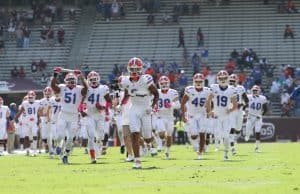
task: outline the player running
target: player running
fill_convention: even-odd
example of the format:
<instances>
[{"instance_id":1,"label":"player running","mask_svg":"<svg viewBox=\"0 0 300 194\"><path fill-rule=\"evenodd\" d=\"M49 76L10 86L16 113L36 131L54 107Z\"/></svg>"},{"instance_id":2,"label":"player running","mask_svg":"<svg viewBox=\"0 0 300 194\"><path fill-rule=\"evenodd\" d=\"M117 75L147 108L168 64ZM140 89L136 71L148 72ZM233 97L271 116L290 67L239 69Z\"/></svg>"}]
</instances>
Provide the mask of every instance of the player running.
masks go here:
<instances>
[{"instance_id":1,"label":"player running","mask_svg":"<svg viewBox=\"0 0 300 194\"><path fill-rule=\"evenodd\" d=\"M194 149L198 149L198 155L197 160L201 160L203 157L205 142L205 134L207 131L208 127L207 125L208 121L206 113L207 112L206 107L206 99L211 95L211 91L208 87L204 87L204 82L205 78L203 74L198 73L193 76L193 85L185 87L185 92L181 102L181 110L183 117L184 122L189 122L189 132L191 136L193 143ZM199 140L198 136L200 138L200 142ZM187 117L184 115L188 115Z\"/></svg>"},{"instance_id":2,"label":"player running","mask_svg":"<svg viewBox=\"0 0 300 194\"><path fill-rule=\"evenodd\" d=\"M259 153L260 151L259 147L260 143L260 137L262 125L262 116L266 114L267 110L267 100L265 96L261 95L261 90L259 86L255 85L254 85L251 90L252 95L248 95L249 102L248 111L248 116L246 126L246 130L245 141L249 141L250 136L253 132L253 127L255 130L255 136L256 140L255 147L255 152Z\"/></svg>"},{"instance_id":3,"label":"player running","mask_svg":"<svg viewBox=\"0 0 300 194\"><path fill-rule=\"evenodd\" d=\"M138 169L142 168L140 157L139 149L140 145L140 133L141 133L146 143L150 144L152 140L151 131L152 133L151 118L151 111L157 104L159 96L158 91L155 86L153 80L152 76L147 74L143 74L143 63L141 59L135 57L129 60L127 68L131 76L122 76L122 79L119 80L119 84L125 92L124 98L122 101L127 99L130 95L132 105L130 108L129 113L130 129L132 134L133 152L134 150L135 163L133 167L134 169Z\"/></svg>"}]
</instances>

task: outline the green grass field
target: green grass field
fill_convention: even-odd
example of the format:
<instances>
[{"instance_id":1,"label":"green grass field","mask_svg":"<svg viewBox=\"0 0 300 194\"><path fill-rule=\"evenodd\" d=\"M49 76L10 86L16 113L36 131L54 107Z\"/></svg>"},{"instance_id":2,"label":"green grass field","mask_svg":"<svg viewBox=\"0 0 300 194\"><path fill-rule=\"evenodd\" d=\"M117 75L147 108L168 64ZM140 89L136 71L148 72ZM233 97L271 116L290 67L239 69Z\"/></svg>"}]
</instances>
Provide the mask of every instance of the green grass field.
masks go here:
<instances>
[{"instance_id":1,"label":"green grass field","mask_svg":"<svg viewBox=\"0 0 300 194\"><path fill-rule=\"evenodd\" d=\"M191 146L188 150L185 146L174 146L171 153L171 160L163 160L163 155L161 152L156 158L147 157L142 159L143 163L143 169L139 170L135 170L131 169L133 163L124 163L124 156L119 154L119 148L110 148L107 155L103 158L98 160L98 164L95 165L89 164L89 160L88 155L84 155L82 149L76 149L70 159L71 165L62 165L60 159L49 159L47 154L43 154L36 157L14 156L8 156L0 157L0 193L44 194L49 193L53 194L64 193L88 193L131 194L138 193L142 194L149 193L187 194L198 193L241 193L245 194L264 193L274 193L287 194L300 193L300 143L265 143L261 145L262 153L254 153L254 144L238 144L238 156L231 156L229 161L223 162L223 151L216 152L210 151L202 161L195 160L196 154L192 151Z\"/></svg>"}]
</instances>

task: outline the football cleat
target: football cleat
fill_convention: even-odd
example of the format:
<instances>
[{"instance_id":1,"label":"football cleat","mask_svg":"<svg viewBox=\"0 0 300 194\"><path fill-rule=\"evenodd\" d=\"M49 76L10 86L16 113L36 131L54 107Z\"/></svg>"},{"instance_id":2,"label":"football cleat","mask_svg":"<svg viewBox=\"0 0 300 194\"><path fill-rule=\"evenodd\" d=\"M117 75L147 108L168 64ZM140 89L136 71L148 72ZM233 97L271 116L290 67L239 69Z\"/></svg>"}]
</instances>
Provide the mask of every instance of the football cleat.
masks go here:
<instances>
[{"instance_id":1,"label":"football cleat","mask_svg":"<svg viewBox=\"0 0 300 194\"><path fill-rule=\"evenodd\" d=\"M91 164L96 164L97 163L96 159L92 159L91 162Z\"/></svg>"},{"instance_id":2,"label":"football cleat","mask_svg":"<svg viewBox=\"0 0 300 194\"><path fill-rule=\"evenodd\" d=\"M226 150L224 153L224 161L225 161L229 160L228 153Z\"/></svg>"},{"instance_id":3,"label":"football cleat","mask_svg":"<svg viewBox=\"0 0 300 194\"><path fill-rule=\"evenodd\" d=\"M170 153L165 153L165 159L170 159L169 154Z\"/></svg>"},{"instance_id":4,"label":"football cleat","mask_svg":"<svg viewBox=\"0 0 300 194\"><path fill-rule=\"evenodd\" d=\"M132 168L135 169L141 169L142 168L141 161L140 160L136 160Z\"/></svg>"},{"instance_id":5,"label":"football cleat","mask_svg":"<svg viewBox=\"0 0 300 194\"><path fill-rule=\"evenodd\" d=\"M88 154L89 153L87 148L85 148L84 154Z\"/></svg>"},{"instance_id":6,"label":"football cleat","mask_svg":"<svg viewBox=\"0 0 300 194\"><path fill-rule=\"evenodd\" d=\"M120 148L120 153L123 154L125 153L125 146L123 144Z\"/></svg>"},{"instance_id":7,"label":"football cleat","mask_svg":"<svg viewBox=\"0 0 300 194\"><path fill-rule=\"evenodd\" d=\"M203 158L202 154L198 154L197 160L202 160Z\"/></svg>"},{"instance_id":8,"label":"football cleat","mask_svg":"<svg viewBox=\"0 0 300 194\"><path fill-rule=\"evenodd\" d=\"M237 153L235 148L233 146L232 151L232 155L236 155Z\"/></svg>"},{"instance_id":9,"label":"football cleat","mask_svg":"<svg viewBox=\"0 0 300 194\"><path fill-rule=\"evenodd\" d=\"M151 148L151 156L153 157L157 155L157 150L155 148Z\"/></svg>"},{"instance_id":10,"label":"football cleat","mask_svg":"<svg viewBox=\"0 0 300 194\"><path fill-rule=\"evenodd\" d=\"M134 160L133 156L129 156L124 160L127 162L133 162Z\"/></svg>"},{"instance_id":11,"label":"football cleat","mask_svg":"<svg viewBox=\"0 0 300 194\"><path fill-rule=\"evenodd\" d=\"M259 148L260 147L256 147L255 150L256 153L260 153L261 152Z\"/></svg>"},{"instance_id":12,"label":"football cleat","mask_svg":"<svg viewBox=\"0 0 300 194\"><path fill-rule=\"evenodd\" d=\"M61 148L60 147L56 147L56 155L60 155L61 153Z\"/></svg>"},{"instance_id":13,"label":"football cleat","mask_svg":"<svg viewBox=\"0 0 300 194\"><path fill-rule=\"evenodd\" d=\"M64 155L63 157L62 155L62 160L63 164L69 164L68 160L68 156Z\"/></svg>"}]
</instances>

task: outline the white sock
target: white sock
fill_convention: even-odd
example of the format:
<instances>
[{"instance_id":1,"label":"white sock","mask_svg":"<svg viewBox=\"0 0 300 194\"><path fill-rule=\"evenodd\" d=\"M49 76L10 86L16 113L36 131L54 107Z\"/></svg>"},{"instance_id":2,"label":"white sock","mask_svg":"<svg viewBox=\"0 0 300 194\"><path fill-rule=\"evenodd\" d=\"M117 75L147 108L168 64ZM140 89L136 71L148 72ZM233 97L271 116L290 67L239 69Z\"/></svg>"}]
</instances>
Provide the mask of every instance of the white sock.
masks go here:
<instances>
[{"instance_id":1,"label":"white sock","mask_svg":"<svg viewBox=\"0 0 300 194\"><path fill-rule=\"evenodd\" d=\"M259 140L256 140L256 146L258 149L260 142Z\"/></svg>"},{"instance_id":2,"label":"white sock","mask_svg":"<svg viewBox=\"0 0 300 194\"><path fill-rule=\"evenodd\" d=\"M166 147L166 153L169 153L170 151L170 147Z\"/></svg>"},{"instance_id":3,"label":"white sock","mask_svg":"<svg viewBox=\"0 0 300 194\"><path fill-rule=\"evenodd\" d=\"M32 144L32 148L35 152L37 149L37 140L33 140Z\"/></svg>"}]
</instances>

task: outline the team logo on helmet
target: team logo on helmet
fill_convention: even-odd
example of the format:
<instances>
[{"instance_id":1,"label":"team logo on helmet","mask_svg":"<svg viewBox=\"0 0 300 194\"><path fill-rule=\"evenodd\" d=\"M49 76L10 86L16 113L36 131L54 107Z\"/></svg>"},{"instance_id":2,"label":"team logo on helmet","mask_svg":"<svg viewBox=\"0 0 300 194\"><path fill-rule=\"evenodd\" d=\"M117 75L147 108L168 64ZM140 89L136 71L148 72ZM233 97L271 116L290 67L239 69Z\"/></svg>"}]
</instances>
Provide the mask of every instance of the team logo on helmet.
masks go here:
<instances>
[{"instance_id":1,"label":"team logo on helmet","mask_svg":"<svg viewBox=\"0 0 300 194\"><path fill-rule=\"evenodd\" d=\"M222 87L224 87L228 86L228 78L229 76L227 71L223 70L222 70L218 72L217 76L217 80L218 84Z\"/></svg>"},{"instance_id":2,"label":"team logo on helmet","mask_svg":"<svg viewBox=\"0 0 300 194\"><path fill-rule=\"evenodd\" d=\"M136 57L132 58L131 58L128 63L127 68L128 72L130 73L130 77L135 80L138 79L139 75L143 74L142 73L143 67L143 63L141 59Z\"/></svg>"},{"instance_id":3,"label":"team logo on helmet","mask_svg":"<svg viewBox=\"0 0 300 194\"><path fill-rule=\"evenodd\" d=\"M229 84L232 85L236 85L238 82L238 76L235 74L231 74L229 77Z\"/></svg>"},{"instance_id":4,"label":"team logo on helmet","mask_svg":"<svg viewBox=\"0 0 300 194\"><path fill-rule=\"evenodd\" d=\"M43 91L44 97L49 98L52 96L52 88L48 86L49 87L46 87Z\"/></svg>"},{"instance_id":5,"label":"team logo on helmet","mask_svg":"<svg viewBox=\"0 0 300 194\"><path fill-rule=\"evenodd\" d=\"M35 92L31 90L31 92L30 90L27 94L28 100L30 102L34 102L36 98L36 96Z\"/></svg>"},{"instance_id":6,"label":"team logo on helmet","mask_svg":"<svg viewBox=\"0 0 300 194\"><path fill-rule=\"evenodd\" d=\"M75 87L77 84L77 76L73 73L68 73L65 77L64 81L67 86L71 88Z\"/></svg>"},{"instance_id":7,"label":"team logo on helmet","mask_svg":"<svg viewBox=\"0 0 300 194\"><path fill-rule=\"evenodd\" d=\"M200 89L203 88L205 79L204 75L200 73L196 73L193 77L193 84L196 89Z\"/></svg>"},{"instance_id":8,"label":"team logo on helmet","mask_svg":"<svg viewBox=\"0 0 300 194\"><path fill-rule=\"evenodd\" d=\"M166 76L161 76L159 80L159 85L160 89L165 91L169 89L170 85L170 81L168 77Z\"/></svg>"},{"instance_id":9,"label":"team logo on helmet","mask_svg":"<svg viewBox=\"0 0 300 194\"><path fill-rule=\"evenodd\" d=\"M258 85L254 85L251 89L252 94L256 96L260 95L261 90L259 86Z\"/></svg>"},{"instance_id":10,"label":"team logo on helmet","mask_svg":"<svg viewBox=\"0 0 300 194\"><path fill-rule=\"evenodd\" d=\"M100 75L96 72L95 71L91 71L87 76L87 79L89 86L93 87L97 87L99 85L100 79Z\"/></svg>"}]
</instances>

